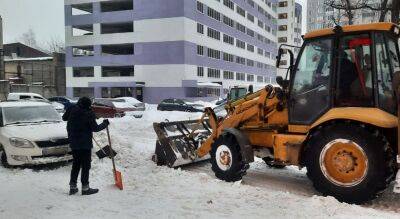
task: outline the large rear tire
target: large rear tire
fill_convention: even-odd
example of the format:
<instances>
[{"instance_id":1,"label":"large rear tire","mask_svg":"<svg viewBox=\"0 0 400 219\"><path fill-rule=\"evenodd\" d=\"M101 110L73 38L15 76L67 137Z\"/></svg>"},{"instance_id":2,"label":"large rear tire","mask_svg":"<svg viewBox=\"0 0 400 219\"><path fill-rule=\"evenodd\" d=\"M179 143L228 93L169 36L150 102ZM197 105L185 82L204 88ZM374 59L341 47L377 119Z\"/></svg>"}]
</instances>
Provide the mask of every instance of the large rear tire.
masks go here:
<instances>
[{"instance_id":1,"label":"large rear tire","mask_svg":"<svg viewBox=\"0 0 400 219\"><path fill-rule=\"evenodd\" d=\"M216 177L220 179L228 182L232 182L236 181L241 180L246 173L246 171L249 167L249 165L243 161L242 156L240 152L240 147L236 140L234 136L230 135L222 135L213 143L212 148L210 153L211 157L212 170L214 171Z\"/></svg>"},{"instance_id":2,"label":"large rear tire","mask_svg":"<svg viewBox=\"0 0 400 219\"><path fill-rule=\"evenodd\" d=\"M309 141L305 155L308 176L312 181L315 188L324 195L334 196L340 201L359 204L375 198L381 191L385 189L393 178L394 174L394 159L393 152L384 136L380 135L378 131L369 130L361 125L348 123L350 124L336 124L321 128L314 133Z\"/></svg>"}]
</instances>

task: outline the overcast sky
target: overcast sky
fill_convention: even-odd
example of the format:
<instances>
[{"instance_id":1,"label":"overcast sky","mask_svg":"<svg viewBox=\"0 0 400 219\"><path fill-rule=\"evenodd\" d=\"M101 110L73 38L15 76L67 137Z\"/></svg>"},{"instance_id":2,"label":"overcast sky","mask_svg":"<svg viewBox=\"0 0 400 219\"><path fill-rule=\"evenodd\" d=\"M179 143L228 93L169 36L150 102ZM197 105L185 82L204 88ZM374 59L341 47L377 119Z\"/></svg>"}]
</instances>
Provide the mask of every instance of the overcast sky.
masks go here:
<instances>
[{"instance_id":1,"label":"overcast sky","mask_svg":"<svg viewBox=\"0 0 400 219\"><path fill-rule=\"evenodd\" d=\"M45 45L51 38L58 38L64 41L64 0L0 0L0 14L3 18L4 34L4 39L5 43L17 42L19 37L31 28L35 33L39 45ZM303 32L305 29L306 7L305 0L298 0L303 6Z\"/></svg>"}]
</instances>

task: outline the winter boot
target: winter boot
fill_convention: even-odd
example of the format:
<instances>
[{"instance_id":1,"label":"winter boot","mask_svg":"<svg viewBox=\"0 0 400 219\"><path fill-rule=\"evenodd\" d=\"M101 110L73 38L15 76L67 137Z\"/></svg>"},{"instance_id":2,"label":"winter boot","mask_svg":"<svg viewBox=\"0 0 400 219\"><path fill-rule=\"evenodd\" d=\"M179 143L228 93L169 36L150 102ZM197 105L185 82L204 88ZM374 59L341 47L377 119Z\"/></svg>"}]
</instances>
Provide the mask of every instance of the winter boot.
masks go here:
<instances>
[{"instance_id":1,"label":"winter boot","mask_svg":"<svg viewBox=\"0 0 400 219\"><path fill-rule=\"evenodd\" d=\"M89 187L89 185L85 186L82 186L82 195L90 195L98 193L99 189L94 189Z\"/></svg>"},{"instance_id":2,"label":"winter boot","mask_svg":"<svg viewBox=\"0 0 400 219\"><path fill-rule=\"evenodd\" d=\"M69 195L73 195L77 193L78 191L78 189L76 185L70 185L70 188Z\"/></svg>"}]
</instances>

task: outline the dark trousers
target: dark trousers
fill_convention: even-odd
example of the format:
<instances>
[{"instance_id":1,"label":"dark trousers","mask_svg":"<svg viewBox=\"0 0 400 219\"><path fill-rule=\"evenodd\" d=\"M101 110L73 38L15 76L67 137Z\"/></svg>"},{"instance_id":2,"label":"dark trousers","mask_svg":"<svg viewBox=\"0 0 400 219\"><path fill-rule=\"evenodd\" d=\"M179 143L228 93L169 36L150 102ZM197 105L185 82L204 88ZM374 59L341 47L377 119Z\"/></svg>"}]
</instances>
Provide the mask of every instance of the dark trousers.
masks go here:
<instances>
[{"instance_id":1,"label":"dark trousers","mask_svg":"<svg viewBox=\"0 0 400 219\"><path fill-rule=\"evenodd\" d=\"M71 172L70 185L77 185L77 180L79 173L80 169L82 169L81 174L81 180L82 186L88 186L89 184L89 171L91 167L91 151L90 149L88 150L72 150L73 160L72 168Z\"/></svg>"}]
</instances>

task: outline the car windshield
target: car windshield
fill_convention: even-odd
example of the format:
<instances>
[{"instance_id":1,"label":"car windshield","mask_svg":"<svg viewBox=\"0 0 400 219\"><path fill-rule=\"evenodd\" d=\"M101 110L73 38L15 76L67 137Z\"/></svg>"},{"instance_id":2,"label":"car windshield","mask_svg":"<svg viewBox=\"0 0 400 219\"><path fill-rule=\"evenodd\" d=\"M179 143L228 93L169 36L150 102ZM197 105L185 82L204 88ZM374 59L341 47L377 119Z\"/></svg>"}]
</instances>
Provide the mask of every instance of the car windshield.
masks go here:
<instances>
[{"instance_id":1,"label":"car windshield","mask_svg":"<svg viewBox=\"0 0 400 219\"><path fill-rule=\"evenodd\" d=\"M4 125L17 124L28 123L51 122L57 122L61 121L61 117L54 108L50 104L45 106L35 106L13 107L5 107L1 110L3 111Z\"/></svg>"}]
</instances>

